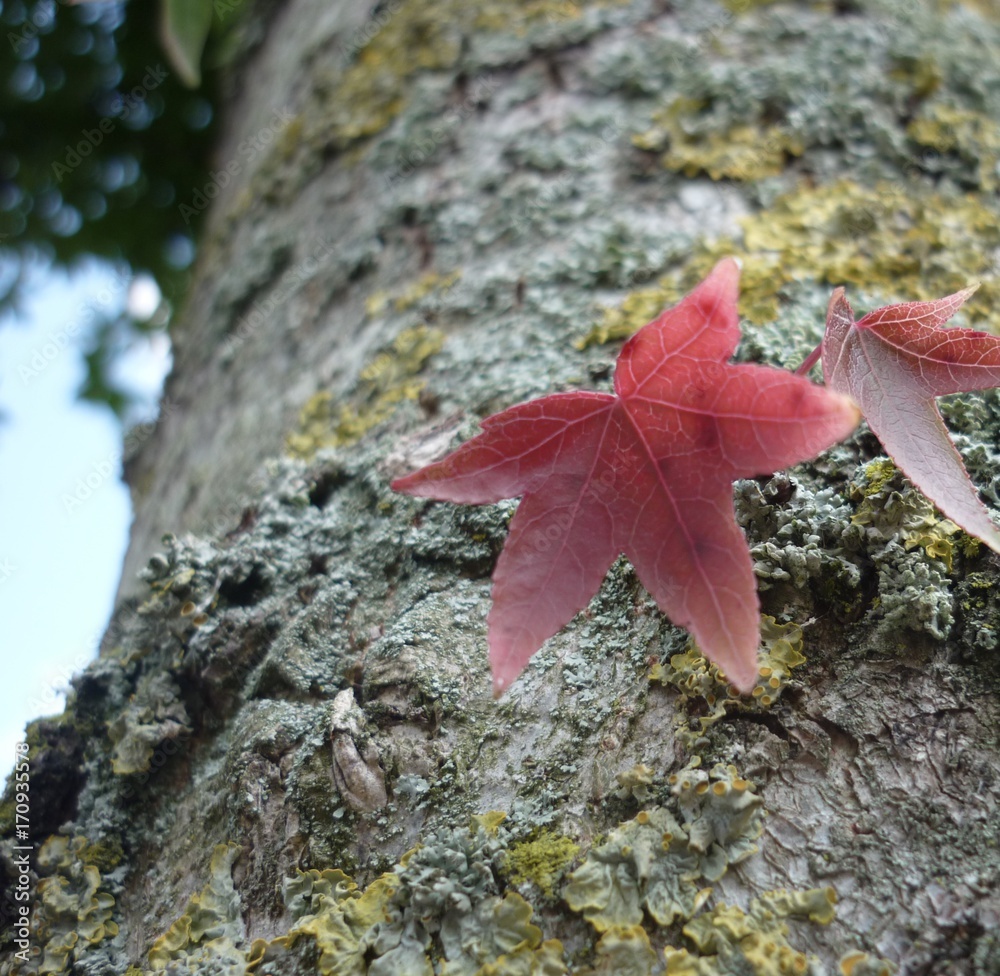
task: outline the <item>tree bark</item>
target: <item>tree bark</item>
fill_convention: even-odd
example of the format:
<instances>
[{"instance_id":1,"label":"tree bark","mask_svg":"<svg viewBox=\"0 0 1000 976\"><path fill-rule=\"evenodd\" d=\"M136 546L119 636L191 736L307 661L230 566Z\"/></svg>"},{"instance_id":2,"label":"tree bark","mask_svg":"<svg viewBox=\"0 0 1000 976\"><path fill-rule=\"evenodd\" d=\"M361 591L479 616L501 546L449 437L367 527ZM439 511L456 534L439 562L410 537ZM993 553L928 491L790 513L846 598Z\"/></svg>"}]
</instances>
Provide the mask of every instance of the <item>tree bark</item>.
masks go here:
<instances>
[{"instance_id":1,"label":"tree bark","mask_svg":"<svg viewBox=\"0 0 1000 976\"><path fill-rule=\"evenodd\" d=\"M795 368L819 338L828 293L845 282L861 308L936 294L990 271L996 223L996 21L970 4L939 13L902 3L813 5L622 2L396 0L380 5L291 0L239 62L212 177L200 190L213 199L190 295L173 328L175 360L157 429L128 464L137 514L118 607L98 660L78 677L65 715L30 727L32 961L7 956L0 973L535 973L883 972L884 960L908 974L999 972L997 559L952 535L863 430L812 464L734 486L761 587L765 645L779 684L748 702L717 705L726 692L619 560L587 610L547 644L512 690L494 702L484 653L491 572L515 502L469 509L394 496L387 483L473 434L478 419L523 399L571 388L608 389L619 337L680 296L724 252L744 258L744 359ZM978 486L998 505L1000 408L989 394L956 398L945 410ZM2 806L9 931L18 917L14 781Z\"/></svg>"}]
</instances>

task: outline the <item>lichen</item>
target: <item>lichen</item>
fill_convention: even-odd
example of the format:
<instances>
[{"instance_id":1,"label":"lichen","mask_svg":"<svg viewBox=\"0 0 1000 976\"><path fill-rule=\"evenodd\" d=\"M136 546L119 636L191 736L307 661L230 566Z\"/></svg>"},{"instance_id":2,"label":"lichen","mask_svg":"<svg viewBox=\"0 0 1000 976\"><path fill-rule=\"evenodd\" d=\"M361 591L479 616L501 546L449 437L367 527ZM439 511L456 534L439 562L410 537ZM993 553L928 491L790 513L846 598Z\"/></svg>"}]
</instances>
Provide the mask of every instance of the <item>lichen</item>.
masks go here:
<instances>
[{"instance_id":1,"label":"lichen","mask_svg":"<svg viewBox=\"0 0 1000 976\"><path fill-rule=\"evenodd\" d=\"M783 919L790 917L803 917L820 924L828 924L834 917L835 892L831 887L791 893L786 891L769 892L753 900L746 911L722 903L687 923L681 931L693 946L695 952L669 947L665 950L667 973L673 976L786 976L790 974L804 974L819 967L818 960L794 949L787 941L789 930Z\"/></svg>"},{"instance_id":2,"label":"lichen","mask_svg":"<svg viewBox=\"0 0 1000 976\"><path fill-rule=\"evenodd\" d=\"M240 897L233 884L232 867L242 848L230 843L216 845L209 864L209 880L199 893L191 896L183 913L153 944L148 953L149 965L154 972L185 967L189 970L210 966L219 974L241 975L246 956L237 944L242 941L243 931L240 909Z\"/></svg>"},{"instance_id":3,"label":"lichen","mask_svg":"<svg viewBox=\"0 0 1000 976\"><path fill-rule=\"evenodd\" d=\"M427 272L416 281L394 294L381 291L374 292L366 300L365 307L367 315L372 318L382 315L389 307L398 312L407 311L430 296L447 292L461 279L461 270L456 270L446 274L435 272Z\"/></svg>"},{"instance_id":4,"label":"lichen","mask_svg":"<svg viewBox=\"0 0 1000 976\"><path fill-rule=\"evenodd\" d=\"M859 468L851 487L851 495L857 506L847 540L866 552L877 569L879 594L876 612L885 627L904 626L925 631L936 639L946 639L954 619L950 576L958 549L959 529L952 521L940 517L930 502L899 473L895 472L889 459L879 459Z\"/></svg>"},{"instance_id":5,"label":"lichen","mask_svg":"<svg viewBox=\"0 0 1000 976\"><path fill-rule=\"evenodd\" d=\"M180 692L176 682L170 674L149 672L142 677L135 693L122 713L108 724L108 735L114 747L112 767L115 774L126 775L148 771L156 745L190 731L189 718L183 703L179 699Z\"/></svg>"},{"instance_id":6,"label":"lichen","mask_svg":"<svg viewBox=\"0 0 1000 976\"><path fill-rule=\"evenodd\" d=\"M555 885L561 878L566 868L576 857L581 848L569 838L543 828L533 839L513 844L507 852L504 861L504 868L511 883L516 885L529 882L535 885L547 898L553 895Z\"/></svg>"},{"instance_id":7,"label":"lichen","mask_svg":"<svg viewBox=\"0 0 1000 976\"><path fill-rule=\"evenodd\" d=\"M661 160L663 167L693 177L705 172L714 180L729 179L744 181L757 180L780 173L790 157L800 156L804 149L802 140L782 125L764 125L758 120L744 121L723 131L714 128L707 99L681 97L654 114L652 129L633 137L633 141L639 148L652 151L664 151Z\"/></svg>"},{"instance_id":8,"label":"lichen","mask_svg":"<svg viewBox=\"0 0 1000 976\"><path fill-rule=\"evenodd\" d=\"M699 855L689 847L687 832L665 808L651 808L615 829L604 843L589 852L584 862L570 877L564 891L565 900L572 910L580 913L599 932L606 932L615 927L629 927L641 924L645 910L659 925L668 925L678 918L690 918L708 895L708 889L700 889L696 883L701 874Z\"/></svg>"},{"instance_id":9,"label":"lichen","mask_svg":"<svg viewBox=\"0 0 1000 976\"><path fill-rule=\"evenodd\" d=\"M302 941L314 943L316 954L316 967L319 973L364 976L367 970L365 956L368 949L365 936L385 915L387 905L398 879L392 874L381 875L362 893L351 879L340 869L309 869L284 882L284 903L294 922L287 933L272 940L255 939L247 957L247 971L252 973L274 967L296 950Z\"/></svg>"},{"instance_id":10,"label":"lichen","mask_svg":"<svg viewBox=\"0 0 1000 976\"><path fill-rule=\"evenodd\" d=\"M1000 155L1000 124L994 119L980 112L942 102L934 102L924 106L923 112L907 126L907 134L919 145L933 150L943 157L954 155L962 171L970 171L975 174L975 184L985 192L996 190ZM947 157L937 162L942 172L948 168Z\"/></svg>"},{"instance_id":11,"label":"lichen","mask_svg":"<svg viewBox=\"0 0 1000 976\"><path fill-rule=\"evenodd\" d=\"M863 480L852 485L852 499L860 502L851 520L853 524L878 533L883 538L898 536L907 551L920 546L929 558L941 560L948 573L952 572L959 527L949 519L941 518L932 504L902 478L889 458L881 458L864 465Z\"/></svg>"},{"instance_id":12,"label":"lichen","mask_svg":"<svg viewBox=\"0 0 1000 976\"><path fill-rule=\"evenodd\" d=\"M250 949L248 970L255 973L263 964L275 965L309 941L316 945L316 970L324 976L384 976L407 974L418 976L556 976L566 972L558 940L543 941L541 929L532 923L533 908L516 892L499 893L494 873L501 863L506 839L499 828L504 816L496 812L477 816L469 829L439 831L403 856L392 872L381 875L363 891L340 869L304 871L285 883L285 905L295 922L286 934L270 941L257 940Z\"/></svg>"},{"instance_id":13,"label":"lichen","mask_svg":"<svg viewBox=\"0 0 1000 976\"><path fill-rule=\"evenodd\" d=\"M585 971L590 976L647 976L654 971L657 959L648 935L641 925L614 926L603 932L595 948L596 961L592 969Z\"/></svg>"},{"instance_id":14,"label":"lichen","mask_svg":"<svg viewBox=\"0 0 1000 976\"><path fill-rule=\"evenodd\" d=\"M911 300L929 300L957 290L982 275L985 279L974 301L964 310L970 321L1000 330L1000 318L995 315L1000 288L992 279L993 254L1000 245L1000 223L976 195L928 193L918 187L908 188L895 183L880 183L870 188L846 179L816 187L806 184L777 198L771 206L741 220L743 237L698 243L689 260L651 286L636 290L617 305L603 310L602 319L579 343L580 348L627 337L684 294L723 256L736 256L742 263L739 313L755 325L774 321L788 293L807 281Z\"/></svg>"},{"instance_id":15,"label":"lichen","mask_svg":"<svg viewBox=\"0 0 1000 976\"><path fill-rule=\"evenodd\" d=\"M639 763L629 769L616 774L616 778L619 788L616 794L623 799L632 797L641 802L645 802L650 796L655 775L655 771L644 763Z\"/></svg>"},{"instance_id":16,"label":"lichen","mask_svg":"<svg viewBox=\"0 0 1000 976\"><path fill-rule=\"evenodd\" d=\"M895 969L893 965L884 959L874 957L865 952L859 951L854 951L844 955L839 962L839 968L842 976L891 976Z\"/></svg>"},{"instance_id":17,"label":"lichen","mask_svg":"<svg viewBox=\"0 0 1000 976\"><path fill-rule=\"evenodd\" d=\"M310 460L323 447L341 447L355 442L371 429L391 416L401 401L417 399L425 383L418 375L430 358L442 348L443 335L439 330L422 325L403 330L389 348L377 354L360 373L357 391L350 404L336 403L330 393L322 390L307 401L300 413L298 429L287 436L286 449L291 456Z\"/></svg>"},{"instance_id":18,"label":"lichen","mask_svg":"<svg viewBox=\"0 0 1000 976\"><path fill-rule=\"evenodd\" d=\"M676 797L688 832L688 846L702 857L701 870L703 876L713 882L719 880L730 865L739 863L757 851L756 841L763 831L762 799L756 794L753 784L739 775L733 764L716 764L710 772L700 769L700 758L696 757L680 773L671 775L669 782Z\"/></svg>"},{"instance_id":19,"label":"lichen","mask_svg":"<svg viewBox=\"0 0 1000 976\"><path fill-rule=\"evenodd\" d=\"M307 128L302 137L307 144L330 145L341 151L385 129L407 106L418 75L454 69L470 39L488 33L524 37L540 30L552 31L581 19L589 6L599 8L607 3L584 4L562 0L497 0L469 7L458 0L441 0L426 7L414 8L405 4L390 4L380 26L353 54L353 61L323 95L328 114L325 127Z\"/></svg>"},{"instance_id":20,"label":"lichen","mask_svg":"<svg viewBox=\"0 0 1000 976\"><path fill-rule=\"evenodd\" d=\"M101 872L94 863L87 863L95 848L84 835L67 836L57 835L47 839L38 851L37 908L34 913L32 939L42 950L40 958L34 957L16 971L25 974L56 974L69 972L86 959L89 950L119 933L118 925L114 920L115 899L105 888Z\"/></svg>"},{"instance_id":21,"label":"lichen","mask_svg":"<svg viewBox=\"0 0 1000 976\"><path fill-rule=\"evenodd\" d=\"M789 680L793 669L804 663L802 629L793 622L779 624L772 616L764 615L761 620L761 646L758 653L758 672L756 684L751 692L751 703L741 699L726 679L718 665L709 662L693 641L685 651L671 656L668 665L661 662L654 664L649 673L650 680L677 689L681 694L676 720L676 735L690 747L701 741L706 731L729 712L770 706L778 699ZM707 714L693 714L689 707L703 703L709 708Z\"/></svg>"}]
</instances>

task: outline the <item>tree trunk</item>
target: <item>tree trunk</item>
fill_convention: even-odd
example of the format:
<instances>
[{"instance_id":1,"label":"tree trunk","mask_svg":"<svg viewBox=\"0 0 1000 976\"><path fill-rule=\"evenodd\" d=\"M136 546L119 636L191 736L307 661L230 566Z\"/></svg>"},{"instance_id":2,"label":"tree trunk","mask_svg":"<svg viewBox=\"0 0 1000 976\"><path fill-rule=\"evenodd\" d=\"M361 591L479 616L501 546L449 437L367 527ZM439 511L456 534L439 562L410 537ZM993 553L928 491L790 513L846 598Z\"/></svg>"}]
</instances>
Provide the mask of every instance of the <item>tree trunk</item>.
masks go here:
<instances>
[{"instance_id":1,"label":"tree trunk","mask_svg":"<svg viewBox=\"0 0 1000 976\"><path fill-rule=\"evenodd\" d=\"M387 483L471 435L481 417L529 397L572 388L609 389L615 342L682 294L724 253L743 258L743 358L795 368L819 338L829 291L845 283L857 308L940 295L990 271L997 248L998 27L985 5L795 4L540 0L393 0L381 5L292 0L239 62L213 175L200 191L212 201L191 294L174 327L175 361L158 426L128 465L137 514L118 608L98 660L78 677L65 715L30 728L31 961L8 955L0 973L513 973L879 973L887 961L908 974L999 973L997 560L953 532L889 464L865 428L812 464L735 486L737 515L748 532L761 591L766 677L755 699L736 703L619 560L587 610L547 644L509 693L493 701L484 650L491 575L515 502L470 509L394 496ZM990 394L954 398L946 414L984 498L998 505L1000 408ZM3 809L7 926L18 937L16 798L9 782Z\"/></svg>"}]
</instances>

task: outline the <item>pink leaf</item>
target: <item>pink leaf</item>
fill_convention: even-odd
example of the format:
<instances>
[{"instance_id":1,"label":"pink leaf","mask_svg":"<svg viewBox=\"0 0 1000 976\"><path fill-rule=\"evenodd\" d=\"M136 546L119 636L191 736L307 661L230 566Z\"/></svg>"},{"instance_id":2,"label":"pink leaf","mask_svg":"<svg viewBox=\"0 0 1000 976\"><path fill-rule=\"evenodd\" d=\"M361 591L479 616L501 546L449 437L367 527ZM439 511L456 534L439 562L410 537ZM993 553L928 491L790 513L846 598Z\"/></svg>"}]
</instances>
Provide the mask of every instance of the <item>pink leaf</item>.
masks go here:
<instances>
[{"instance_id":1,"label":"pink leaf","mask_svg":"<svg viewBox=\"0 0 1000 976\"><path fill-rule=\"evenodd\" d=\"M683 301L635 334L621 350L614 378L616 395L585 392L556 394L513 407L483 421L483 432L440 461L392 483L397 491L472 504L523 495L494 574L493 607L489 616L490 661L497 695L516 678L534 652L589 602L614 559L623 552L661 609L676 623L689 629L704 652L741 691L754 687L760 612L748 546L734 518L732 480L769 472L811 457L850 433L859 417L850 401L783 370L727 363L740 337L736 307L739 265L727 258Z\"/></svg>"},{"instance_id":2,"label":"pink leaf","mask_svg":"<svg viewBox=\"0 0 1000 976\"><path fill-rule=\"evenodd\" d=\"M1000 338L975 330L942 327L975 289L970 288L936 301L895 304L875 310L857 322L841 288L836 290L829 305L822 355L825 380L830 387L853 398L894 463L951 520L1000 554L1000 534L969 478L961 458L950 439L935 402L935 396L1000 386Z\"/></svg>"}]
</instances>

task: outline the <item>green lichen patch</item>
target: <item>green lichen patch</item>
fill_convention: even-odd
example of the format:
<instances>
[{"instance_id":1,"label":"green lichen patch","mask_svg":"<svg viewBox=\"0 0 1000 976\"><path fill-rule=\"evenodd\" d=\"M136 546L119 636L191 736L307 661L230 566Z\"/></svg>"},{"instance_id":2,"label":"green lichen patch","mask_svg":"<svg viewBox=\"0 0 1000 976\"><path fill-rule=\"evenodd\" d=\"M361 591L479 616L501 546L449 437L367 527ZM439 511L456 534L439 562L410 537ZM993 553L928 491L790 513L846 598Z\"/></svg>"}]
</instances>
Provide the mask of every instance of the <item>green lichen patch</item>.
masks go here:
<instances>
[{"instance_id":1,"label":"green lichen patch","mask_svg":"<svg viewBox=\"0 0 1000 976\"><path fill-rule=\"evenodd\" d=\"M631 926L614 926L603 933L595 948L596 961L593 967L583 971L588 976L647 976L654 971L657 959L648 935L640 925Z\"/></svg>"},{"instance_id":2,"label":"green lichen patch","mask_svg":"<svg viewBox=\"0 0 1000 976\"><path fill-rule=\"evenodd\" d=\"M342 150L385 129L407 106L417 77L421 74L454 70L470 40L488 34L510 35L523 38L540 29L558 30L560 26L579 20L588 7L602 7L608 3L581 3L564 0L495 0L471 6L458 0L441 0L425 5L393 4L382 26L357 52L353 62L326 94L327 118L325 128L307 129L303 137L306 142L332 146Z\"/></svg>"},{"instance_id":3,"label":"green lichen patch","mask_svg":"<svg viewBox=\"0 0 1000 976\"><path fill-rule=\"evenodd\" d=\"M676 720L678 737L691 746L702 740L706 731L729 712L769 706L775 702L790 679L793 669L804 663L802 629L794 622L779 624L772 616L764 615L761 620L761 646L759 650L758 677L751 694L752 703L744 701L730 685L717 665L709 662L694 642L683 652L671 656L669 664L657 663L650 669L649 680L677 689L682 694ZM701 714L694 712L692 708L700 710Z\"/></svg>"},{"instance_id":4,"label":"green lichen patch","mask_svg":"<svg viewBox=\"0 0 1000 976\"><path fill-rule=\"evenodd\" d=\"M570 877L563 896L571 909L580 913L599 932L606 932L615 927L630 927L641 924L645 912L660 925L670 925L676 918L690 918L710 892L696 883L701 874L700 857L689 845L687 832L670 812L663 808L651 808L615 829L604 843L589 852L584 862Z\"/></svg>"},{"instance_id":5,"label":"green lichen patch","mask_svg":"<svg viewBox=\"0 0 1000 976\"><path fill-rule=\"evenodd\" d=\"M851 489L851 499L859 503L851 523L879 533L884 538L897 535L907 550L920 546L930 558L939 559L950 574L953 569L953 560L960 539L958 526L949 519L941 518L932 504L909 484L888 458L880 458L864 466L861 479L853 483Z\"/></svg>"},{"instance_id":6,"label":"green lichen patch","mask_svg":"<svg viewBox=\"0 0 1000 976\"><path fill-rule=\"evenodd\" d=\"M340 447L354 443L375 426L389 418L403 400L416 400L424 386L424 381L418 375L430 358L442 348L443 334L438 330L422 325L402 331L388 349L378 354L360 373L357 392L350 404L336 403L329 392L319 392L309 399L300 412L298 429L287 436L286 449L291 456L310 460L318 450L327 447Z\"/></svg>"},{"instance_id":7,"label":"green lichen patch","mask_svg":"<svg viewBox=\"0 0 1000 976\"><path fill-rule=\"evenodd\" d=\"M783 304L803 281L824 285L909 300L929 300L959 290L983 275L980 290L965 310L970 320L1000 330L1000 320L995 313L1000 287L993 280L993 254L1000 245L1000 221L985 196L929 193L917 184L881 183L869 188L845 179L833 183L816 187L806 184L777 198L772 205L742 220L742 238L696 244L690 259L652 285L630 293L619 305L603 310L601 321L577 344L581 347L626 338L688 292L724 256L735 256L743 262L739 304L740 315L757 325L775 321Z\"/></svg>"},{"instance_id":8,"label":"green lichen patch","mask_svg":"<svg viewBox=\"0 0 1000 976\"><path fill-rule=\"evenodd\" d=\"M38 859L37 907L33 919L32 942L41 948L41 955L33 957L16 971L25 974L50 974L67 973L86 960L89 950L118 934L118 925L114 920L115 899L107 890L101 872L96 865L85 860L86 853L94 847L85 836L78 835L71 837L58 835L48 838L39 850Z\"/></svg>"},{"instance_id":9,"label":"green lichen patch","mask_svg":"<svg viewBox=\"0 0 1000 976\"><path fill-rule=\"evenodd\" d=\"M616 792L619 798L626 799L630 797L634 798L640 802L644 802L651 796L655 775L655 771L644 763L638 763L629 769L616 774L616 778L619 788Z\"/></svg>"},{"instance_id":10,"label":"green lichen patch","mask_svg":"<svg viewBox=\"0 0 1000 976\"><path fill-rule=\"evenodd\" d=\"M557 976L566 972L558 940L543 941L541 929L532 922L533 908L519 895L510 891L500 894L494 875L501 862L507 839L501 827L504 814L490 813L475 817L469 829L440 831L426 838L423 844L404 855L392 872L379 876L362 892L349 876L337 869L303 871L285 883L285 905L295 920L288 933L270 941L256 940L249 953L248 972L266 972L312 944L315 950L304 953L319 974L342 976L502 976Z\"/></svg>"},{"instance_id":11,"label":"green lichen patch","mask_svg":"<svg viewBox=\"0 0 1000 976\"><path fill-rule=\"evenodd\" d=\"M846 542L867 554L878 572L878 602L874 610L885 625L923 630L936 639L945 639L950 632L954 617L951 581L954 560L961 552L960 543L962 535L955 523L941 517L930 502L899 473L888 459L881 458L862 466L852 480L850 495L857 506Z\"/></svg>"},{"instance_id":12,"label":"green lichen patch","mask_svg":"<svg viewBox=\"0 0 1000 976\"><path fill-rule=\"evenodd\" d=\"M669 781L682 813L687 830L689 848L702 856L701 874L710 881L718 881L730 865L739 863L757 851L756 841L763 831L763 810L762 801L751 782L741 777L734 765L718 764L710 771L700 769L700 759L696 757L678 774L672 775Z\"/></svg>"},{"instance_id":13,"label":"green lichen patch","mask_svg":"<svg viewBox=\"0 0 1000 976\"><path fill-rule=\"evenodd\" d=\"M582 865L571 875L563 893L569 908L580 913L603 936L597 947L598 964L593 972L615 971L601 969L602 946L605 959L616 959L623 972L651 972L647 958L650 944L641 926L648 919L661 926L689 922L710 897L711 889L702 886L701 880L718 881L730 866L744 860L758 850L755 842L762 833L763 806L751 783L740 776L734 766L718 764L709 772L703 771L697 757L669 780L681 819L664 807L651 807L612 831L606 840L588 853Z\"/></svg>"},{"instance_id":14,"label":"green lichen patch","mask_svg":"<svg viewBox=\"0 0 1000 976\"><path fill-rule=\"evenodd\" d=\"M1000 642L1000 590L996 573L970 573L956 585L956 609L958 621L956 632L960 646L966 653L977 652L993 653Z\"/></svg>"},{"instance_id":15,"label":"green lichen patch","mask_svg":"<svg viewBox=\"0 0 1000 976\"><path fill-rule=\"evenodd\" d=\"M791 893L786 891L770 892L752 900L746 911L722 903L684 925L683 934L693 944L693 951L668 947L665 952L668 973L672 976L790 976L818 970L819 960L793 948L787 941L789 930L784 918L801 917L820 924L828 924L834 917L835 892L831 887Z\"/></svg>"},{"instance_id":16,"label":"green lichen patch","mask_svg":"<svg viewBox=\"0 0 1000 976\"><path fill-rule=\"evenodd\" d=\"M634 144L642 149L663 152L661 162L665 168L692 177L705 173L714 180L727 179L750 181L778 175L785 167L789 158L801 155L804 149L803 141L785 126L776 124L766 125L761 120L744 121L721 131L715 128L708 100L682 96L653 115L653 128L632 138Z\"/></svg>"},{"instance_id":17,"label":"green lichen patch","mask_svg":"<svg viewBox=\"0 0 1000 976\"><path fill-rule=\"evenodd\" d=\"M189 731L189 719L184 705L179 699L179 689L173 677L166 673L148 673L141 678L136 691L123 711L113 720L108 723L108 735L113 746L112 769L116 775L126 775L148 771L155 747L166 740L175 738Z\"/></svg>"},{"instance_id":18,"label":"green lichen patch","mask_svg":"<svg viewBox=\"0 0 1000 976\"><path fill-rule=\"evenodd\" d=\"M239 896L232 882L232 866L242 849L236 844L220 844L215 847L209 866L209 880L201 891L190 898L183 914L153 944L147 956L152 972L168 970L194 971L201 967L214 967L219 973L237 973L245 961L245 955L238 945L243 935Z\"/></svg>"},{"instance_id":19,"label":"green lichen patch","mask_svg":"<svg viewBox=\"0 0 1000 976\"><path fill-rule=\"evenodd\" d=\"M253 973L279 968L304 943L311 943L317 972L324 974L356 974L362 976L366 973L366 933L385 917L388 902L398 881L395 875L385 874L378 878L362 893L351 879L339 869L310 870L286 880L284 887L285 906L295 921L287 933L273 940L255 940L248 954L247 971Z\"/></svg>"},{"instance_id":20,"label":"green lichen patch","mask_svg":"<svg viewBox=\"0 0 1000 976\"><path fill-rule=\"evenodd\" d=\"M1000 123L983 113L941 102L934 102L925 106L920 115L909 124L907 131L913 141L942 155L954 155L962 166L971 169L975 174L975 183L986 192L996 190L1000 160Z\"/></svg>"},{"instance_id":21,"label":"green lichen patch","mask_svg":"<svg viewBox=\"0 0 1000 976\"><path fill-rule=\"evenodd\" d=\"M540 889L545 896L550 897L568 865L575 859L581 848L569 838L544 828L533 839L513 844L506 854L504 868L511 883L515 885L530 882Z\"/></svg>"}]
</instances>

